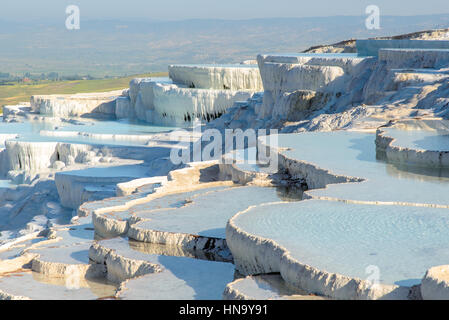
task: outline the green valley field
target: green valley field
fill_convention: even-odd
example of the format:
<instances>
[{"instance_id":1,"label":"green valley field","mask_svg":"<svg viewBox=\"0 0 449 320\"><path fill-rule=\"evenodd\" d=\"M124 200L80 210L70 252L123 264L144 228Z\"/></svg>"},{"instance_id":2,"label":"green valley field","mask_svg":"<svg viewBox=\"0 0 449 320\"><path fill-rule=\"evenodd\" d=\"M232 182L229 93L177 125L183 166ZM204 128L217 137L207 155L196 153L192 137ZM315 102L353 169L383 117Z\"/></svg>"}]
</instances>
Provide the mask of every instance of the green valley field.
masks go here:
<instances>
[{"instance_id":1,"label":"green valley field","mask_svg":"<svg viewBox=\"0 0 449 320\"><path fill-rule=\"evenodd\" d=\"M118 78L94 80L57 81L35 81L28 83L14 83L10 85L6 85L0 86L0 107L7 105L13 105L22 102L29 101L32 95L59 94L90 93L88 92L104 92L128 88L130 80L137 77L162 77L167 76L166 72L161 72L159 73L142 74Z\"/></svg>"}]
</instances>

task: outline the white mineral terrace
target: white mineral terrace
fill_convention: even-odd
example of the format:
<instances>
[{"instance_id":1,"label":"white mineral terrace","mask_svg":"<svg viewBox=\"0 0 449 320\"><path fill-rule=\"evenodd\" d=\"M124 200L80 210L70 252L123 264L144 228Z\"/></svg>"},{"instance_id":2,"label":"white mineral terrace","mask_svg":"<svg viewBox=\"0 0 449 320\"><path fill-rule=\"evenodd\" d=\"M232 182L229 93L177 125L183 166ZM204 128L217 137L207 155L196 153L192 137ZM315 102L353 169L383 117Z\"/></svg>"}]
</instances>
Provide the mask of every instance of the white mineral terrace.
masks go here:
<instances>
[{"instance_id":1,"label":"white mineral terrace","mask_svg":"<svg viewBox=\"0 0 449 320\"><path fill-rule=\"evenodd\" d=\"M287 285L281 276L272 274L273 275L268 275L250 276L236 280L228 284L223 295L223 299L236 300L295 300L321 300L324 298L314 295L309 295Z\"/></svg>"},{"instance_id":2,"label":"white mineral terrace","mask_svg":"<svg viewBox=\"0 0 449 320\"><path fill-rule=\"evenodd\" d=\"M361 202L418 205L433 207L449 208L449 201L443 196L449 181L447 177L427 175L425 169L421 175L418 167L413 170L406 170L376 159L375 134L343 131L337 132L325 132L279 135L279 147L291 149L282 152L281 161L288 168L292 174L301 175L310 167L318 174L308 174L305 178L310 188L320 188L307 193L318 198L327 198ZM337 184L339 178L341 182L349 182L351 183ZM326 153L333 156L327 158Z\"/></svg>"},{"instance_id":3,"label":"white mineral terrace","mask_svg":"<svg viewBox=\"0 0 449 320\"><path fill-rule=\"evenodd\" d=\"M227 283L231 282L234 277L234 266L230 263L218 262L179 256L172 256L148 252L145 246L140 246L121 238L100 241L90 249L90 259L106 264L108 278L121 281L132 278L122 283L117 295L120 299L156 299L185 300L202 299L215 300L220 299ZM125 270L129 272L129 268L123 268L127 260L141 263L133 277L124 275ZM151 266L155 266L152 271Z\"/></svg>"},{"instance_id":4,"label":"white mineral terrace","mask_svg":"<svg viewBox=\"0 0 449 320\"><path fill-rule=\"evenodd\" d=\"M445 168L449 167L449 125L448 121L442 120L410 120L406 121L399 121L378 129L376 139L376 145L379 151L384 153L389 162L400 164L413 164L421 167L438 168Z\"/></svg>"},{"instance_id":5,"label":"white mineral terrace","mask_svg":"<svg viewBox=\"0 0 449 320\"><path fill-rule=\"evenodd\" d=\"M363 299L370 298L404 299L414 294L406 287L420 284L427 270L433 266L445 264L448 258L447 236L444 231L448 225L447 213L448 205L443 196L448 184L448 178L428 175L429 170L420 171L419 167L406 170L397 168L376 158L374 135L355 132L335 132L331 133L311 133L280 135L278 140L281 153L281 165L292 174L304 178L309 186L318 189L305 192L313 199L290 203L278 203L253 207L238 214L231 219L227 228L227 241L235 260L237 268L242 274L254 274L279 272L287 283L310 292L337 298ZM378 272L379 286L371 286L366 280L372 272ZM423 286L433 282L423 281ZM325 153L333 156L326 158Z\"/></svg>"},{"instance_id":6,"label":"white mineral terrace","mask_svg":"<svg viewBox=\"0 0 449 320\"><path fill-rule=\"evenodd\" d=\"M344 299L449 299L449 200L446 196L449 184L449 41L400 40L359 40L356 53L322 53L260 54L255 61L239 64L170 65L168 78L134 78L127 89L113 92L32 97L30 103L4 107L0 133L0 299L290 299L305 300ZM279 129L267 139L263 137L225 155L215 154L213 160L175 164L170 157L173 147L181 143L186 153L199 136L198 127L223 133L225 129ZM266 165L244 162L248 154L256 154L256 147L270 150L271 162ZM191 127L195 119L203 120L202 126ZM236 157L236 163L223 161Z\"/></svg>"}]
</instances>

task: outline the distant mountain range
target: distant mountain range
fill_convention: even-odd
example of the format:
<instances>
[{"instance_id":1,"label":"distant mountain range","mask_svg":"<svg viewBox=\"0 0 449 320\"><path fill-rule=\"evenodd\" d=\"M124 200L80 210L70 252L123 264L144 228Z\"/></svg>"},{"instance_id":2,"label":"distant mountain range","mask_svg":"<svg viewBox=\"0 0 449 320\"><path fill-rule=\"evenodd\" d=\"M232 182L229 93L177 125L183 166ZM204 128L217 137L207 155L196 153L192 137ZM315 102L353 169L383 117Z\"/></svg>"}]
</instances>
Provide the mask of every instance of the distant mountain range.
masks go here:
<instances>
[{"instance_id":1,"label":"distant mountain range","mask_svg":"<svg viewBox=\"0 0 449 320\"><path fill-rule=\"evenodd\" d=\"M330 43L352 38L362 38L393 35L436 28L449 28L449 14L425 16L381 16L381 30L366 30L364 16L345 16L306 18L286 18L235 20L213 20L151 21L81 21L81 29L76 31L67 31L63 20L59 24L35 21L22 24L0 21L0 72L19 73L29 72L33 73L52 72L68 75L76 74L97 76L134 74L155 71L165 71L169 63L230 63L254 58L258 53L269 52L299 52L316 45Z\"/></svg>"}]
</instances>

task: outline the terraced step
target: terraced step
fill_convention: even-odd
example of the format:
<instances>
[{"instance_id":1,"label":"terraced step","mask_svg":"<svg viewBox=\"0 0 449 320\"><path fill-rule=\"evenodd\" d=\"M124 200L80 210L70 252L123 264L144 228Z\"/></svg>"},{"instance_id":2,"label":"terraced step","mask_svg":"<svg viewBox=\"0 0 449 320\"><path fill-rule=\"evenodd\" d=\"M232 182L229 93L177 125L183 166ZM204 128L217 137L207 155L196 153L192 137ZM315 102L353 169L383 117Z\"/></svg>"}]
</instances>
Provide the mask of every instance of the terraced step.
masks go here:
<instances>
[{"instance_id":1,"label":"terraced step","mask_svg":"<svg viewBox=\"0 0 449 320\"><path fill-rule=\"evenodd\" d=\"M305 200L303 201L259 206L240 213L231 219L227 227L227 243L233 255L237 270L244 274L254 274L280 272L285 281L308 292L337 298L352 299L380 298L395 299L407 299L411 286L419 284L427 269L433 266L444 264L449 258L448 236L445 231L449 226L449 219L446 209L384 205L372 205L352 204L339 201ZM366 281L376 278L378 286L369 286Z\"/></svg>"},{"instance_id":2,"label":"terraced step","mask_svg":"<svg viewBox=\"0 0 449 320\"><path fill-rule=\"evenodd\" d=\"M108 278L115 281L122 281L129 279L122 284L117 294L118 299L174 299L178 300L191 299L221 299L221 295L227 283L231 282L234 277L234 266L229 263L201 260L185 257L151 254L136 250L133 244L123 237L109 240L103 240L92 246L90 253L90 258L95 261L106 265Z\"/></svg>"},{"instance_id":3,"label":"terraced step","mask_svg":"<svg viewBox=\"0 0 449 320\"><path fill-rule=\"evenodd\" d=\"M337 199L352 202L365 203L392 204L449 208L449 199L440 196L446 193L449 179L443 176L428 176L425 171L420 174L419 168L414 171L409 171L377 159L375 144L375 135L370 133L350 132L341 131L328 133L324 132L279 135L279 148L290 148L281 151L281 167L288 169L292 174L305 178L310 190L305 192L312 197L323 199Z\"/></svg>"},{"instance_id":4,"label":"terraced step","mask_svg":"<svg viewBox=\"0 0 449 320\"><path fill-rule=\"evenodd\" d=\"M272 186L275 184L272 176L277 173L279 167L270 167L268 162L265 166L260 161L256 161L257 155L257 150L254 146L243 150L237 150L223 155L222 159L222 163L220 163L220 174L236 183L244 185L250 183L253 185L266 186Z\"/></svg>"},{"instance_id":5,"label":"terraced step","mask_svg":"<svg viewBox=\"0 0 449 320\"><path fill-rule=\"evenodd\" d=\"M46 241L48 239L37 235L33 237L26 237L27 239L10 243L6 246L2 246L4 247L0 250L0 275L6 273L13 272L20 269L25 265L29 264L37 255L29 252L32 248L37 246Z\"/></svg>"},{"instance_id":6,"label":"terraced step","mask_svg":"<svg viewBox=\"0 0 449 320\"><path fill-rule=\"evenodd\" d=\"M32 261L32 270L39 273L47 275L50 277L76 277L80 279L87 277L103 278L105 270L103 266L89 263L89 249L92 244L95 237L93 225L89 224L72 225L65 227L52 229L52 240L44 242L36 248L29 250L29 252L37 256Z\"/></svg>"},{"instance_id":7,"label":"terraced step","mask_svg":"<svg viewBox=\"0 0 449 320\"><path fill-rule=\"evenodd\" d=\"M236 187L204 193L192 198L192 202L178 208L136 212L136 218L132 219L127 235L132 239L139 241L179 246L190 249L210 251L227 251L225 236L225 227L228 220L239 211L265 203L283 201L282 189L247 186L249 187Z\"/></svg>"},{"instance_id":8,"label":"terraced step","mask_svg":"<svg viewBox=\"0 0 449 320\"><path fill-rule=\"evenodd\" d=\"M384 155L389 162L409 167L418 166L424 168L428 168L428 175L432 175L449 176L449 146L449 121L441 120L424 119L422 120L408 120L393 122L388 126L384 126L378 129L376 135L376 145L379 156Z\"/></svg>"},{"instance_id":9,"label":"terraced step","mask_svg":"<svg viewBox=\"0 0 449 320\"><path fill-rule=\"evenodd\" d=\"M235 280L235 281L228 284L223 294L223 299L236 300L323 300L326 298L314 295L310 295L303 291L288 286L280 275L272 274L268 275L251 276Z\"/></svg>"}]
</instances>

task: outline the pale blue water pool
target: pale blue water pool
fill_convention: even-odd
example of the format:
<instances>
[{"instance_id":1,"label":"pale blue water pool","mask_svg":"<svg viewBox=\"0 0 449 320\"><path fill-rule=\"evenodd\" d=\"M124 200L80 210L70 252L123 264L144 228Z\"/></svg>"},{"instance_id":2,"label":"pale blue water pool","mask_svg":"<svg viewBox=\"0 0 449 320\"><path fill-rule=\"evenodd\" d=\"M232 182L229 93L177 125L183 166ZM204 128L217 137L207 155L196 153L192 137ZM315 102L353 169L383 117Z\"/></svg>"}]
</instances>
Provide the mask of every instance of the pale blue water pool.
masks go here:
<instances>
[{"instance_id":1,"label":"pale blue water pool","mask_svg":"<svg viewBox=\"0 0 449 320\"><path fill-rule=\"evenodd\" d=\"M252 276L240 279L232 283L232 288L254 299L261 300L275 300L288 298L289 296L301 294L302 295L308 294L298 289L294 289L287 284L280 275L274 274L264 274L262 275Z\"/></svg>"},{"instance_id":2,"label":"pale blue water pool","mask_svg":"<svg viewBox=\"0 0 449 320\"><path fill-rule=\"evenodd\" d=\"M290 134L279 134L279 147L291 148L283 153L291 158L305 161L313 164L334 174L366 179L364 182L327 185L327 189L320 189L307 191L310 195L350 200L369 201L402 202L445 205L449 205L449 198L445 196L449 189L449 176L446 172L440 171L440 176L427 175L425 170L404 171L395 166L376 159L375 134L341 131L337 132L325 132Z\"/></svg>"},{"instance_id":3,"label":"pale blue water pool","mask_svg":"<svg viewBox=\"0 0 449 320\"><path fill-rule=\"evenodd\" d=\"M449 131L446 132L425 130L403 130L392 128L386 128L382 130L384 130L388 134L386 135L397 140L393 142L393 145L413 149L435 151L449 151Z\"/></svg>"},{"instance_id":4,"label":"pale blue water pool","mask_svg":"<svg viewBox=\"0 0 449 320\"><path fill-rule=\"evenodd\" d=\"M258 68L258 66L257 64L251 65L253 64L177 64L171 66L178 67L176 66L183 67L189 67L208 68Z\"/></svg>"},{"instance_id":5,"label":"pale blue water pool","mask_svg":"<svg viewBox=\"0 0 449 320\"><path fill-rule=\"evenodd\" d=\"M370 274L368 267L375 266L380 270L380 283L409 286L419 283L428 268L438 265L446 264L449 260L449 209L443 209L397 206L349 204L340 202L312 200L256 207L234 219L237 226L254 235L275 240L279 244L291 252L292 256L299 261L326 271L366 280Z\"/></svg>"},{"instance_id":6,"label":"pale blue water pool","mask_svg":"<svg viewBox=\"0 0 449 320\"><path fill-rule=\"evenodd\" d=\"M94 167L80 170L66 171L57 174L65 175L83 177L100 178L119 177L141 178L148 175L149 168L145 166L137 165L117 165L119 166L98 167Z\"/></svg>"},{"instance_id":7,"label":"pale blue water pool","mask_svg":"<svg viewBox=\"0 0 449 320\"><path fill-rule=\"evenodd\" d=\"M355 58L359 57L357 53L268 53L262 55L270 56L291 57L305 57L334 58Z\"/></svg>"}]
</instances>

